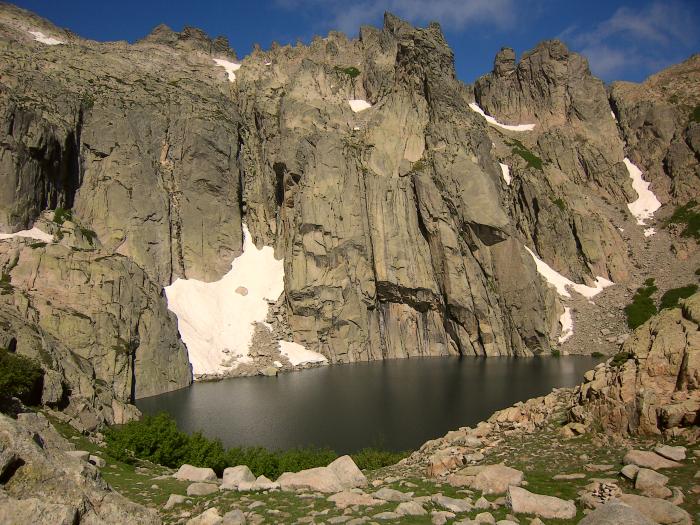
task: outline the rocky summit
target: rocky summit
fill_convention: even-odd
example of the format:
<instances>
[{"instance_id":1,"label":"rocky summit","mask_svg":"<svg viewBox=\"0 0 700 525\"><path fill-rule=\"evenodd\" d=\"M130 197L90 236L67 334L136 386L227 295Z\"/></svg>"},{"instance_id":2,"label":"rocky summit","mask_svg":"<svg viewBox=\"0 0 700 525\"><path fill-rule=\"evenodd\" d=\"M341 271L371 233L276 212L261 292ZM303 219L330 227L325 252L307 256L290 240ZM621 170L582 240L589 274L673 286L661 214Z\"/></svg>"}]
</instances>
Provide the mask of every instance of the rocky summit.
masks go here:
<instances>
[{"instance_id":1,"label":"rocky summit","mask_svg":"<svg viewBox=\"0 0 700 525\"><path fill-rule=\"evenodd\" d=\"M203 524L288 523L458 523L462 524L627 523L689 524L699 519L700 301L697 284L700 268L700 54L638 82L603 82L592 74L586 58L558 40L543 41L519 57L506 46L495 55L493 69L469 85L457 79L452 52L438 23L418 28L387 12L381 27L362 26L356 39L334 31L305 45L273 45L239 58L227 40L188 26L179 33L162 24L136 42L93 42L8 3L0 3L0 386L0 520L4 523L173 523ZM113 427L140 419L135 400L188 387L192 381L251 375L271 376L313 366L412 357L465 356L557 357L568 354L597 354L602 362L576 387L518 403L471 427L462 427L425 444L395 465L361 471L349 455L308 469L292 468L275 476L250 465L164 465L141 459L133 442L121 458L110 456L105 444Z\"/></svg>"}]
</instances>

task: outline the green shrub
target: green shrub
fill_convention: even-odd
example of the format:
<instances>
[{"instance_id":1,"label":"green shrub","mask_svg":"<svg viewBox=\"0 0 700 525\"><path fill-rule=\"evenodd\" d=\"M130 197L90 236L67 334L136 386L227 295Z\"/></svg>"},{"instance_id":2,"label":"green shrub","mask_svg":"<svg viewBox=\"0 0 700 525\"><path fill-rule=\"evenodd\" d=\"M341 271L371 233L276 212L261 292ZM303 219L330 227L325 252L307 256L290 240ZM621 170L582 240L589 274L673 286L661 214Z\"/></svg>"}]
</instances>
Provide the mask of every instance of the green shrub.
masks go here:
<instances>
[{"instance_id":1,"label":"green shrub","mask_svg":"<svg viewBox=\"0 0 700 525\"><path fill-rule=\"evenodd\" d=\"M408 456L410 452L394 452L373 448L365 448L351 455L358 468L362 470L374 470L394 464Z\"/></svg>"},{"instance_id":2,"label":"green shrub","mask_svg":"<svg viewBox=\"0 0 700 525\"><path fill-rule=\"evenodd\" d=\"M566 211L566 205L563 199L562 198L558 198L553 201L556 206L562 211Z\"/></svg>"},{"instance_id":3,"label":"green shrub","mask_svg":"<svg viewBox=\"0 0 700 525\"><path fill-rule=\"evenodd\" d=\"M57 207L54 212L53 222L61 226L66 220L72 221L72 214L71 210L65 209L61 207Z\"/></svg>"},{"instance_id":4,"label":"green shrub","mask_svg":"<svg viewBox=\"0 0 700 525\"><path fill-rule=\"evenodd\" d=\"M527 166L542 171L543 162L541 158L536 155L531 151L524 146L521 142L514 138L509 144L512 148L512 153L520 156L527 162Z\"/></svg>"},{"instance_id":5,"label":"green shrub","mask_svg":"<svg viewBox=\"0 0 700 525\"><path fill-rule=\"evenodd\" d=\"M694 294L698 290L698 286L694 284L691 284L686 286L670 289L664 293L660 301L659 310L668 309L678 307L678 301L681 299L687 298Z\"/></svg>"},{"instance_id":6,"label":"green shrub","mask_svg":"<svg viewBox=\"0 0 700 525\"><path fill-rule=\"evenodd\" d=\"M86 228L80 227L79 228L79 229L84 238L92 245L94 245L97 234L92 230Z\"/></svg>"},{"instance_id":7,"label":"green shrub","mask_svg":"<svg viewBox=\"0 0 700 525\"><path fill-rule=\"evenodd\" d=\"M627 323L629 328L634 329L640 326L650 319L653 315L657 313L657 308L650 296L659 289L655 286L653 278L649 278L645 282L643 287L638 288L632 300L632 303L626 306L624 310L627 317Z\"/></svg>"},{"instance_id":8,"label":"green shrub","mask_svg":"<svg viewBox=\"0 0 700 525\"><path fill-rule=\"evenodd\" d=\"M256 476L264 475L271 479L275 479L284 472L296 472L307 469L327 465L339 456L333 451L326 448L297 448L284 451L270 451L261 447L235 447L225 450L220 441L210 439L197 432L190 436L178 429L175 420L168 414L162 413L155 416L144 416L142 420L130 422L124 425L111 427L106 430L107 453L116 459L130 463L138 458L174 468L186 463L202 467L211 467L220 475L227 466L247 465ZM368 448L351 455L360 469L377 468L393 464L408 454Z\"/></svg>"},{"instance_id":9,"label":"green shrub","mask_svg":"<svg viewBox=\"0 0 700 525\"><path fill-rule=\"evenodd\" d=\"M551 351L550 352L552 357L557 357L557 358L561 356L561 354L560 350L556 349L551 349Z\"/></svg>"},{"instance_id":10,"label":"green shrub","mask_svg":"<svg viewBox=\"0 0 700 525\"><path fill-rule=\"evenodd\" d=\"M40 241L38 242L30 243L29 246L30 248L35 249L42 248L46 246L48 244L45 242Z\"/></svg>"},{"instance_id":11,"label":"green shrub","mask_svg":"<svg viewBox=\"0 0 700 525\"><path fill-rule=\"evenodd\" d=\"M337 66L334 68L336 72L347 75L348 76L352 79L353 79L360 75L360 70L355 67L352 66L348 67L343 67Z\"/></svg>"},{"instance_id":12,"label":"green shrub","mask_svg":"<svg viewBox=\"0 0 700 525\"><path fill-rule=\"evenodd\" d=\"M425 162L421 159L420 159L413 163L412 168L413 171L420 171L424 170L425 166Z\"/></svg>"},{"instance_id":13,"label":"green shrub","mask_svg":"<svg viewBox=\"0 0 700 525\"><path fill-rule=\"evenodd\" d=\"M594 351L591 355L592 357L597 358L601 358L605 356L604 354L598 351Z\"/></svg>"},{"instance_id":14,"label":"green shrub","mask_svg":"<svg viewBox=\"0 0 700 525\"><path fill-rule=\"evenodd\" d=\"M633 354L623 351L616 354L612 359L610 364L613 367L619 368L629 360L633 358Z\"/></svg>"},{"instance_id":15,"label":"green shrub","mask_svg":"<svg viewBox=\"0 0 700 525\"><path fill-rule=\"evenodd\" d=\"M12 293L13 287L11 283L11 276L5 272L0 275L0 295L4 295Z\"/></svg>"},{"instance_id":16,"label":"green shrub","mask_svg":"<svg viewBox=\"0 0 700 525\"><path fill-rule=\"evenodd\" d=\"M0 397L16 397L26 404L33 405L38 405L41 401L41 395L43 375L43 371L38 363L33 360L21 355L14 354L4 349L0 349Z\"/></svg>"},{"instance_id":17,"label":"green shrub","mask_svg":"<svg viewBox=\"0 0 700 525\"><path fill-rule=\"evenodd\" d=\"M690 119L691 121L700 123L700 104L693 109L693 110L690 115Z\"/></svg>"},{"instance_id":18,"label":"green shrub","mask_svg":"<svg viewBox=\"0 0 700 525\"><path fill-rule=\"evenodd\" d=\"M670 224L680 224L685 226L681 233L681 236L686 237L693 237L696 241L700 242L700 212L696 211L698 204L695 200L692 200L682 206L677 207L672 215L666 221L666 227Z\"/></svg>"}]
</instances>

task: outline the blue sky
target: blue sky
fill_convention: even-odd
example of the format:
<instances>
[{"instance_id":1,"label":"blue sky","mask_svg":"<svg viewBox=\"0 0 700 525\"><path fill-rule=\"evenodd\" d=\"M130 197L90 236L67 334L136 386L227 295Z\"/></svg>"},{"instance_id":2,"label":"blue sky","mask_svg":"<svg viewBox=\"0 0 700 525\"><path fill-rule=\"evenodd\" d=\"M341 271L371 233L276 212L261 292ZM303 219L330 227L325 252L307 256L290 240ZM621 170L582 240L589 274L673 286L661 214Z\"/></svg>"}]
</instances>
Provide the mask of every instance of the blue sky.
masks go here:
<instances>
[{"instance_id":1,"label":"blue sky","mask_svg":"<svg viewBox=\"0 0 700 525\"><path fill-rule=\"evenodd\" d=\"M255 42L267 49L274 40L282 44L309 41L315 35L322 35L337 28L355 37L361 24L381 25L383 12L388 10L418 25L424 25L433 20L439 21L454 52L458 77L466 83L491 70L494 54L503 46L514 47L518 56L546 38L561 38L574 50L584 53L589 58L594 74L607 81L618 80L641 81L650 74L700 51L700 2L689 0L608 0L573 1L569 0L358 0L277 0L248 2L233 0L17 0L17 5L29 9L82 36L98 40L138 40L161 22L179 31L185 24L199 27L211 35L226 35L239 56L247 54Z\"/></svg>"}]
</instances>

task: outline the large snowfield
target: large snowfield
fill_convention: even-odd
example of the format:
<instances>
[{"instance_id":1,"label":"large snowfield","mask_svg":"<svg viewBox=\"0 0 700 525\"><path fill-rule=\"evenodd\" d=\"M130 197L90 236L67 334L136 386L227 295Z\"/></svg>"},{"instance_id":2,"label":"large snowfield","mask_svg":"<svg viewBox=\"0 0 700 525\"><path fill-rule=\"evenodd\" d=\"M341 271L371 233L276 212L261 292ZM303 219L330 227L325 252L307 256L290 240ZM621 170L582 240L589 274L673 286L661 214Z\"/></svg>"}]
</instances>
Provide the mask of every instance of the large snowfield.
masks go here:
<instances>
[{"instance_id":1,"label":"large snowfield","mask_svg":"<svg viewBox=\"0 0 700 525\"><path fill-rule=\"evenodd\" d=\"M363 111L372 107L370 103L365 100L359 99L352 99L348 101L348 102L353 112L357 113Z\"/></svg>"},{"instance_id":2,"label":"large snowfield","mask_svg":"<svg viewBox=\"0 0 700 525\"><path fill-rule=\"evenodd\" d=\"M647 220L653 218L654 212L658 210L661 205L654 193L649 190L650 183L643 180L642 176L643 172L626 157L624 163L632 180L633 189L637 192L638 196L637 200L627 205L632 214L637 220L638 225L645 225ZM653 235L653 232L647 235L645 231L645 236Z\"/></svg>"},{"instance_id":3,"label":"large snowfield","mask_svg":"<svg viewBox=\"0 0 700 525\"><path fill-rule=\"evenodd\" d=\"M245 224L243 230L244 238L243 253L232 262L231 270L218 281L208 283L193 279L178 279L165 289L169 309L176 314L181 338L187 347L194 375L219 374L235 368L238 363L250 362L248 355L256 323L265 323L270 302L275 302L284 289L284 273L283 260L277 260L274 256L274 248L267 246L257 249ZM292 364L326 361L325 357L295 343L281 342L282 353L288 356Z\"/></svg>"},{"instance_id":4,"label":"large snowfield","mask_svg":"<svg viewBox=\"0 0 700 525\"><path fill-rule=\"evenodd\" d=\"M486 114L480 106L477 103L473 102L468 104L472 110L481 115L485 118L487 122L491 124L506 130L515 131L530 131L535 128L535 124L529 124L511 125L503 124L499 122L493 117Z\"/></svg>"}]
</instances>

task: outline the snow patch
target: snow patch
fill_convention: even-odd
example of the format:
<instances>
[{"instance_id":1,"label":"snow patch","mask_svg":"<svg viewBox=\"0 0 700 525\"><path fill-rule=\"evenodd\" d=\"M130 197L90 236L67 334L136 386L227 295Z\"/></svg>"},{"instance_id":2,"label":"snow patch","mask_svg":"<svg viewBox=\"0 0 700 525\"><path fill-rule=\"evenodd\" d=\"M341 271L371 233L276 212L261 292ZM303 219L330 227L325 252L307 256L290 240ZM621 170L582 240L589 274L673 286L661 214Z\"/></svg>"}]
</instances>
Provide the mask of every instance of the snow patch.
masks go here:
<instances>
[{"instance_id":1,"label":"snow patch","mask_svg":"<svg viewBox=\"0 0 700 525\"><path fill-rule=\"evenodd\" d=\"M243 253L232 262L230 271L217 281L209 283L193 279L178 279L165 289L169 309L176 314L180 335L188 350L189 358L195 375L223 373L254 361L248 354L256 323L261 323L271 330L271 326L265 322L270 304L275 302L284 289L284 263L274 257L274 248L267 246L257 250L248 229L244 223L243 228ZM306 350L302 345L280 341L281 350L293 364L325 362L326 358L320 354ZM240 287L246 288L248 292L245 296L235 292Z\"/></svg>"},{"instance_id":2,"label":"snow patch","mask_svg":"<svg viewBox=\"0 0 700 525\"><path fill-rule=\"evenodd\" d=\"M651 227L650 228L646 228L644 231L644 235L645 237L649 237L652 236L656 234L656 232L655 228Z\"/></svg>"},{"instance_id":3,"label":"snow patch","mask_svg":"<svg viewBox=\"0 0 700 525\"><path fill-rule=\"evenodd\" d=\"M292 365L296 366L302 364L327 362L327 358L320 354L309 350L297 343L285 341L281 341L279 342L281 353L287 357Z\"/></svg>"},{"instance_id":4,"label":"snow patch","mask_svg":"<svg viewBox=\"0 0 700 525\"><path fill-rule=\"evenodd\" d=\"M64 44L64 41L60 40L47 36L43 33L39 31L29 31L29 34L33 35L35 40L46 45L52 46L57 45Z\"/></svg>"},{"instance_id":5,"label":"snow patch","mask_svg":"<svg viewBox=\"0 0 700 525\"><path fill-rule=\"evenodd\" d=\"M499 163L502 173L503 178L507 185L510 185L511 181L511 177L510 175L509 168L506 164L500 163Z\"/></svg>"},{"instance_id":6,"label":"snow patch","mask_svg":"<svg viewBox=\"0 0 700 525\"><path fill-rule=\"evenodd\" d=\"M228 75L229 82L234 82L236 79L235 71L239 70L241 68L241 64L238 64L227 60L221 59L213 59L215 63L219 66L223 67L226 71Z\"/></svg>"},{"instance_id":7,"label":"snow patch","mask_svg":"<svg viewBox=\"0 0 700 525\"><path fill-rule=\"evenodd\" d=\"M479 105L474 102L469 103L469 107L474 111L478 113L484 117L488 123L510 131L530 131L535 128L535 124L528 124L512 125L502 124L497 121L494 117L487 115Z\"/></svg>"},{"instance_id":8,"label":"snow patch","mask_svg":"<svg viewBox=\"0 0 700 525\"><path fill-rule=\"evenodd\" d=\"M624 163L632 180L633 189L638 193L638 199L631 203L628 203L628 208L632 214L637 220L637 225L645 225L645 222L653 217L654 212L660 208L661 204L653 193L648 189L650 184L642 179L642 171L627 158L625 158Z\"/></svg>"},{"instance_id":9,"label":"snow patch","mask_svg":"<svg viewBox=\"0 0 700 525\"><path fill-rule=\"evenodd\" d=\"M616 116L613 111L610 111L610 113L612 117L616 122L617 120Z\"/></svg>"},{"instance_id":10,"label":"snow patch","mask_svg":"<svg viewBox=\"0 0 700 525\"><path fill-rule=\"evenodd\" d=\"M349 104L352 110L357 113L363 111L372 107L370 103L365 100L359 99L353 99L348 101Z\"/></svg>"},{"instance_id":11,"label":"snow patch","mask_svg":"<svg viewBox=\"0 0 700 525\"><path fill-rule=\"evenodd\" d=\"M28 238L32 238L44 242L49 243L53 243L53 235L47 233L43 231L36 227L31 228L33 229L28 230L24 230L14 233L9 234L5 233L0 233L0 240L4 240L19 237Z\"/></svg>"},{"instance_id":12,"label":"snow patch","mask_svg":"<svg viewBox=\"0 0 700 525\"><path fill-rule=\"evenodd\" d=\"M263 64L266 66L271 66L272 64L272 62L271 61L267 61Z\"/></svg>"},{"instance_id":13,"label":"snow patch","mask_svg":"<svg viewBox=\"0 0 700 525\"><path fill-rule=\"evenodd\" d=\"M568 290L569 287L581 295L590 299L599 293L605 288L613 285L614 283L602 277L598 276L593 287L582 284L575 283L557 272L543 261L536 256L526 245L525 248L535 261L538 273L550 284L554 286L560 296L570 298L571 296Z\"/></svg>"},{"instance_id":14,"label":"snow patch","mask_svg":"<svg viewBox=\"0 0 700 525\"><path fill-rule=\"evenodd\" d=\"M573 334L573 320L570 307L564 307L564 313L560 317L559 322L561 326L561 332L557 342L563 343L569 339Z\"/></svg>"},{"instance_id":15,"label":"snow patch","mask_svg":"<svg viewBox=\"0 0 700 525\"><path fill-rule=\"evenodd\" d=\"M275 367L279 368L283 367L283 364L279 361L274 361L273 364Z\"/></svg>"}]
</instances>

